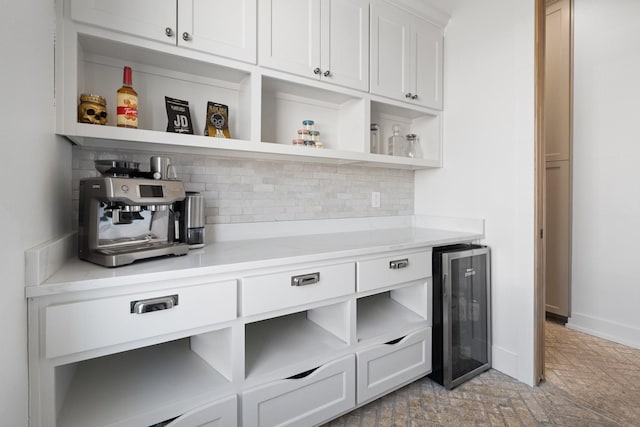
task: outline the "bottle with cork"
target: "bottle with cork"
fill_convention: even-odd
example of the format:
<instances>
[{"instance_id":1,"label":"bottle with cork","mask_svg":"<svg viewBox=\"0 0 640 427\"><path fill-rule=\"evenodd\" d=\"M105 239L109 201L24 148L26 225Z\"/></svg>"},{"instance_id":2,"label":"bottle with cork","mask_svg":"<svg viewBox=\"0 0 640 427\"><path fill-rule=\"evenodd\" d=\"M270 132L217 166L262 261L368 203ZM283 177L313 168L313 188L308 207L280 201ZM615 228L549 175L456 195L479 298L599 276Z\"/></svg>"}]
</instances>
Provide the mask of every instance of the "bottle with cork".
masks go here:
<instances>
[{"instance_id":1,"label":"bottle with cork","mask_svg":"<svg viewBox=\"0 0 640 427\"><path fill-rule=\"evenodd\" d=\"M123 85L117 92L117 127L138 128L138 99L137 92L132 87L132 69L125 65L123 76Z\"/></svg>"}]
</instances>

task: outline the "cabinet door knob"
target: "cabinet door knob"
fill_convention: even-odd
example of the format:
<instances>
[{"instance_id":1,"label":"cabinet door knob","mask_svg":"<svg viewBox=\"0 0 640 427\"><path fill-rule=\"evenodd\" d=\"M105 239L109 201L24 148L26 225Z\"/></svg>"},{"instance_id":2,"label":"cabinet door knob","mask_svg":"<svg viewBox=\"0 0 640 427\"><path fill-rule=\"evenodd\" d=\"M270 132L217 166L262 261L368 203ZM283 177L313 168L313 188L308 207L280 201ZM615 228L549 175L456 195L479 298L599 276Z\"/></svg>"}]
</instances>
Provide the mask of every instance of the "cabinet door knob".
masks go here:
<instances>
[{"instance_id":1,"label":"cabinet door knob","mask_svg":"<svg viewBox=\"0 0 640 427\"><path fill-rule=\"evenodd\" d=\"M174 34L173 30L171 29L173 28L167 27L165 29L165 33L167 37L172 37Z\"/></svg>"},{"instance_id":2,"label":"cabinet door knob","mask_svg":"<svg viewBox=\"0 0 640 427\"><path fill-rule=\"evenodd\" d=\"M405 97L409 99L412 98L412 94L411 93L407 93L406 92Z\"/></svg>"},{"instance_id":3,"label":"cabinet door knob","mask_svg":"<svg viewBox=\"0 0 640 427\"><path fill-rule=\"evenodd\" d=\"M317 67L313 70L314 74L319 75L321 72L320 68L318 67Z\"/></svg>"},{"instance_id":4,"label":"cabinet door knob","mask_svg":"<svg viewBox=\"0 0 640 427\"><path fill-rule=\"evenodd\" d=\"M418 97L417 93L416 95L415 93L412 97L411 95L411 99L416 100Z\"/></svg>"},{"instance_id":5,"label":"cabinet door knob","mask_svg":"<svg viewBox=\"0 0 640 427\"><path fill-rule=\"evenodd\" d=\"M183 40L185 41L189 41L190 39L190 34L187 32L183 32L182 37Z\"/></svg>"},{"instance_id":6,"label":"cabinet door knob","mask_svg":"<svg viewBox=\"0 0 640 427\"><path fill-rule=\"evenodd\" d=\"M328 77L332 74L331 73L330 70L328 70L324 72L323 75L323 76Z\"/></svg>"}]
</instances>

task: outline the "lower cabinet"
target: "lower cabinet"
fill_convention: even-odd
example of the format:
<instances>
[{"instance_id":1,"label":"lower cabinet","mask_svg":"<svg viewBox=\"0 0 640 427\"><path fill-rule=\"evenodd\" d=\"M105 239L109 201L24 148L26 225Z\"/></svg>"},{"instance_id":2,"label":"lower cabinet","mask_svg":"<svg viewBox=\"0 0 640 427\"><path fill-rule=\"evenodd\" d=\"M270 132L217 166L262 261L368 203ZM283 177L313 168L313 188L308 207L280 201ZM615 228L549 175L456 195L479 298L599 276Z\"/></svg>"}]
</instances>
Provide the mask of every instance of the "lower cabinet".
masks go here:
<instances>
[{"instance_id":1,"label":"lower cabinet","mask_svg":"<svg viewBox=\"0 0 640 427\"><path fill-rule=\"evenodd\" d=\"M360 404L387 393L394 388L431 372L431 328L427 327L398 339L379 345L374 345L361 351L357 352L357 403Z\"/></svg>"},{"instance_id":2,"label":"lower cabinet","mask_svg":"<svg viewBox=\"0 0 640 427\"><path fill-rule=\"evenodd\" d=\"M190 411L174 419L167 423L161 423L160 426L173 427L221 427L234 426L238 425L237 408L237 398L235 394Z\"/></svg>"},{"instance_id":3,"label":"lower cabinet","mask_svg":"<svg viewBox=\"0 0 640 427\"><path fill-rule=\"evenodd\" d=\"M356 403L355 394L355 355L349 355L325 364L315 369L284 379L265 384L249 390L242 394L242 417L244 426L281 426L300 425L309 426L318 424L328 420L354 407Z\"/></svg>"}]
</instances>

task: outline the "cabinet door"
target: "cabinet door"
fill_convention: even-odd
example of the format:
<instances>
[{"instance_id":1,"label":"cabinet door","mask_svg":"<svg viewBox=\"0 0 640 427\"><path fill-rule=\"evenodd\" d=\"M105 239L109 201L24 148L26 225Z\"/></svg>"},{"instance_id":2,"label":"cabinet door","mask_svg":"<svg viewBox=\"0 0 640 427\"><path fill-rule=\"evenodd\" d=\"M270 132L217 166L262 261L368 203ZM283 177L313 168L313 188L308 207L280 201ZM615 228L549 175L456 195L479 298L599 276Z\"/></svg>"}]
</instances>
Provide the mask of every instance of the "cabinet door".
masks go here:
<instances>
[{"instance_id":1,"label":"cabinet door","mask_svg":"<svg viewBox=\"0 0 640 427\"><path fill-rule=\"evenodd\" d=\"M237 400L236 395L228 397L203 406L184 414L168 424L167 427L212 427L237 426Z\"/></svg>"},{"instance_id":2,"label":"cabinet door","mask_svg":"<svg viewBox=\"0 0 640 427\"><path fill-rule=\"evenodd\" d=\"M371 85L370 89L372 93L393 98L404 100L406 95L411 92L412 88L410 82L410 41L411 17L406 13L392 6L380 3L374 3L371 7Z\"/></svg>"},{"instance_id":3,"label":"cabinet door","mask_svg":"<svg viewBox=\"0 0 640 427\"><path fill-rule=\"evenodd\" d=\"M405 98L420 105L438 109L442 109L442 60L443 56L442 47L443 35L440 27L425 20L414 17L411 34L411 53L410 81L414 83L411 89L412 98Z\"/></svg>"},{"instance_id":4,"label":"cabinet door","mask_svg":"<svg viewBox=\"0 0 640 427\"><path fill-rule=\"evenodd\" d=\"M258 427L277 426L305 426L318 425L354 407L356 400L355 380L356 376L355 356L350 355L328 363L313 370L289 378L271 382L246 391L242 394L242 424L246 426Z\"/></svg>"},{"instance_id":5,"label":"cabinet door","mask_svg":"<svg viewBox=\"0 0 640 427\"><path fill-rule=\"evenodd\" d=\"M258 17L259 23L259 65L308 77L321 76L314 73L315 68L320 68L320 0L262 0L259 5Z\"/></svg>"},{"instance_id":6,"label":"cabinet door","mask_svg":"<svg viewBox=\"0 0 640 427\"><path fill-rule=\"evenodd\" d=\"M368 90L369 70L369 0L324 0L322 4L322 28L321 32L322 38L321 45L322 49L321 62L322 79L329 82L365 91Z\"/></svg>"},{"instance_id":7,"label":"cabinet door","mask_svg":"<svg viewBox=\"0 0 640 427\"><path fill-rule=\"evenodd\" d=\"M91 0L71 0L71 17L74 21L81 22L172 44L176 43L175 35L177 22L176 17L176 0L138 0L134 1L124 0L111 0L107 1Z\"/></svg>"},{"instance_id":8,"label":"cabinet door","mask_svg":"<svg viewBox=\"0 0 640 427\"><path fill-rule=\"evenodd\" d=\"M256 0L178 0L178 45L198 50L248 62L255 63L256 59Z\"/></svg>"}]
</instances>

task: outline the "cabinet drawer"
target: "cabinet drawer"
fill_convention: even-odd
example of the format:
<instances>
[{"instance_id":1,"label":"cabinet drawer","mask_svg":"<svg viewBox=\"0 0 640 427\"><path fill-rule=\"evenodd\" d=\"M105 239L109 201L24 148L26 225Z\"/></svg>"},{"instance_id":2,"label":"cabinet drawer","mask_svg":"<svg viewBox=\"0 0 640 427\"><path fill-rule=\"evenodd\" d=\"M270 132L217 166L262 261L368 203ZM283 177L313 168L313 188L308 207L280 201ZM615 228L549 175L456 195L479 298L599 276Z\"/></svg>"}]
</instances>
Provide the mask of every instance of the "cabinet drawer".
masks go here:
<instances>
[{"instance_id":1,"label":"cabinet drawer","mask_svg":"<svg viewBox=\"0 0 640 427\"><path fill-rule=\"evenodd\" d=\"M430 372L431 368L431 328L425 328L406 336L396 343L392 342L371 347L357 353L357 379L358 405L373 398L387 393L394 388Z\"/></svg>"},{"instance_id":2,"label":"cabinet drawer","mask_svg":"<svg viewBox=\"0 0 640 427\"><path fill-rule=\"evenodd\" d=\"M236 281L209 283L195 286L128 295L50 306L45 309L46 327L46 356L50 358L180 331L230 320L236 317Z\"/></svg>"},{"instance_id":3,"label":"cabinet drawer","mask_svg":"<svg viewBox=\"0 0 640 427\"><path fill-rule=\"evenodd\" d=\"M354 355L350 355L326 364L318 368L307 375L303 374L288 379L277 381L246 391L242 396L243 425L252 426L316 425L354 407L355 403L355 362Z\"/></svg>"},{"instance_id":4,"label":"cabinet drawer","mask_svg":"<svg viewBox=\"0 0 640 427\"><path fill-rule=\"evenodd\" d=\"M237 396L233 395L195 409L186 413L167 424L166 427L216 427L237 426Z\"/></svg>"},{"instance_id":5,"label":"cabinet drawer","mask_svg":"<svg viewBox=\"0 0 640 427\"><path fill-rule=\"evenodd\" d=\"M259 276L244 278L241 284L241 313L245 316L271 311L349 294L353 293L355 288L355 267L353 263L318 267Z\"/></svg>"},{"instance_id":6,"label":"cabinet drawer","mask_svg":"<svg viewBox=\"0 0 640 427\"><path fill-rule=\"evenodd\" d=\"M361 261L357 262L357 288L358 292L376 289L387 286L398 284L431 276L431 269L432 263L430 250L423 250L423 251L407 253L396 255Z\"/></svg>"}]
</instances>

